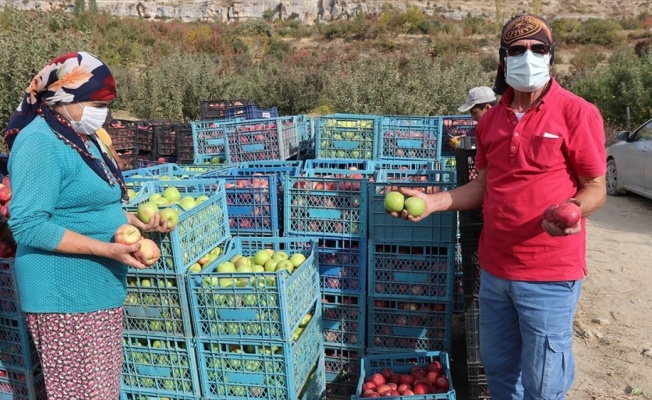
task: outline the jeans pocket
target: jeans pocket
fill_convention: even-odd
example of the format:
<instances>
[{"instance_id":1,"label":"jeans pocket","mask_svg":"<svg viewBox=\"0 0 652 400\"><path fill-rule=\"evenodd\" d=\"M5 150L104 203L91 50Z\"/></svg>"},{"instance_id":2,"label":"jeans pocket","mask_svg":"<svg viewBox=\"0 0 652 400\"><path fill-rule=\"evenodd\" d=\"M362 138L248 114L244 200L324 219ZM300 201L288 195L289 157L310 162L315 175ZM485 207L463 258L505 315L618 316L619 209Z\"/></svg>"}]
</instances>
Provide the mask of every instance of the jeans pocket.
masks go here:
<instances>
[{"instance_id":1,"label":"jeans pocket","mask_svg":"<svg viewBox=\"0 0 652 400\"><path fill-rule=\"evenodd\" d=\"M573 338L572 331L571 333L556 335L548 335L546 340L547 342L545 353L542 389L542 399L549 400L564 399L565 393L569 390L574 378Z\"/></svg>"}]
</instances>

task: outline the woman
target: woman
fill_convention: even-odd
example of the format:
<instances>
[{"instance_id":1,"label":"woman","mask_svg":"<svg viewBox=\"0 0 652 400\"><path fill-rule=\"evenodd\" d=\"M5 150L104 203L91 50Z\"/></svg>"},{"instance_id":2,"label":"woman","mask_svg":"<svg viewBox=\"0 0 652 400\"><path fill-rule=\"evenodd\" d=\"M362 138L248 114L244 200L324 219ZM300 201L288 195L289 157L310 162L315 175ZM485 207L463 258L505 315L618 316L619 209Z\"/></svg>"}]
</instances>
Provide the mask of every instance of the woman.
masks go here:
<instances>
[{"instance_id":1,"label":"woman","mask_svg":"<svg viewBox=\"0 0 652 400\"><path fill-rule=\"evenodd\" d=\"M96 134L106 118L108 107L116 96L114 79L106 64L86 51L64 55L52 61L32 81L19 107L10 120L4 137L10 151L8 168L13 190L9 224L18 247L15 262L16 277L21 303L41 361L48 399L118 399L122 364L122 306L126 293L126 267L147 268L131 255L140 248L138 244L125 245L112 242L113 234L120 225L130 223L145 231L170 232L157 214L147 225L121 208L121 199L126 199L126 191L121 172Z\"/></svg>"}]
</instances>

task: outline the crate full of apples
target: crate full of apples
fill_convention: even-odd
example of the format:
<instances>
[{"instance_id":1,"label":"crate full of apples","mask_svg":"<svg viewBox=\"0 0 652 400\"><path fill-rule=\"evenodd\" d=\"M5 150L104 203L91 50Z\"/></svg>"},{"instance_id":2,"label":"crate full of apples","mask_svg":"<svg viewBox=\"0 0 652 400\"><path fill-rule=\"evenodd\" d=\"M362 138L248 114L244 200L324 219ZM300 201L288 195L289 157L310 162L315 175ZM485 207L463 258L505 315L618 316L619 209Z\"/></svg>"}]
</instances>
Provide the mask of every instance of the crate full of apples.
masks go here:
<instances>
[{"instance_id":1,"label":"crate full of apples","mask_svg":"<svg viewBox=\"0 0 652 400\"><path fill-rule=\"evenodd\" d=\"M227 176L220 178L225 181L226 198L230 232L235 235L257 235L278 236L279 232L278 199L277 180L276 176L259 173L248 176Z\"/></svg>"},{"instance_id":2,"label":"crate full of apples","mask_svg":"<svg viewBox=\"0 0 652 400\"><path fill-rule=\"evenodd\" d=\"M199 337L226 339L262 339L288 341L307 313L319 301L319 280L316 255L317 244L315 238L234 237L228 244L224 254L199 272L188 275L190 306L195 333Z\"/></svg>"},{"instance_id":3,"label":"crate full of apples","mask_svg":"<svg viewBox=\"0 0 652 400\"><path fill-rule=\"evenodd\" d=\"M281 148L281 159L287 159L293 156L300 155L304 155L307 153L308 131L308 119L306 115L296 115L294 116L290 116L280 117L279 120L281 132L281 138L283 145Z\"/></svg>"},{"instance_id":4,"label":"crate full of apples","mask_svg":"<svg viewBox=\"0 0 652 400\"><path fill-rule=\"evenodd\" d=\"M340 114L333 114L318 117L315 119L316 131L316 158L332 158L365 159L369 160L376 159L376 140L379 127L379 117L370 115Z\"/></svg>"},{"instance_id":5,"label":"crate full of apples","mask_svg":"<svg viewBox=\"0 0 652 400\"><path fill-rule=\"evenodd\" d=\"M262 160L281 160L281 151L283 144L281 137L281 129L282 121L278 118L262 119L226 122L224 125L226 129L227 150L226 153L228 162L233 163Z\"/></svg>"},{"instance_id":6,"label":"crate full of apples","mask_svg":"<svg viewBox=\"0 0 652 400\"><path fill-rule=\"evenodd\" d=\"M227 160L226 150L227 152L226 135L227 128L224 121L206 120L201 121L192 121L191 125L195 164L203 163L206 160L211 160L215 158L222 160Z\"/></svg>"},{"instance_id":7,"label":"crate full of apples","mask_svg":"<svg viewBox=\"0 0 652 400\"><path fill-rule=\"evenodd\" d=\"M169 233L151 232L142 235L158 244L160 257L147 272L183 274L195 263L209 254L210 251L224 243L230 236L227 213L225 183L221 180L197 179L175 181L154 181L145 183L139 192L125 207L127 211L134 212L141 221L147 223L156 212L160 212L160 218L176 228ZM140 272L135 269L130 269L130 272Z\"/></svg>"},{"instance_id":8,"label":"crate full of apples","mask_svg":"<svg viewBox=\"0 0 652 400\"><path fill-rule=\"evenodd\" d=\"M440 117L400 116L382 116L380 120L379 144L378 159L383 160L431 160L439 158L441 150L442 134Z\"/></svg>"},{"instance_id":9,"label":"crate full of apples","mask_svg":"<svg viewBox=\"0 0 652 400\"><path fill-rule=\"evenodd\" d=\"M362 358L361 373L355 395L350 399L355 400L380 397L398 400L402 399L419 400L455 400L456 396L453 388L448 353L444 352L415 352L411 353L386 354L378 355L368 355Z\"/></svg>"}]
</instances>

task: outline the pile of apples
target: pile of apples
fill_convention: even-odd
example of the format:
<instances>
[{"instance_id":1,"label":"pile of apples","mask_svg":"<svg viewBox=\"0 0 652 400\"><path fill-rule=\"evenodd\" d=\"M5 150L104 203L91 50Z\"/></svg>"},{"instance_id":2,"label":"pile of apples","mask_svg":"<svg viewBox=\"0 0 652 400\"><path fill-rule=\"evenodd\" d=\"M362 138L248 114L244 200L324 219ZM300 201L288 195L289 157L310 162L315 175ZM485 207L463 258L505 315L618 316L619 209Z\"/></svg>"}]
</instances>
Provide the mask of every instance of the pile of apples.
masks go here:
<instances>
[{"instance_id":1,"label":"pile of apples","mask_svg":"<svg viewBox=\"0 0 652 400\"><path fill-rule=\"evenodd\" d=\"M373 374L366 378L362 388L361 398L369 398L435 394L448 392L450 387L448 379L440 361L433 361L424 366L415 366L410 369L408 373L398 373L389 368L384 368L379 372Z\"/></svg>"}]
</instances>

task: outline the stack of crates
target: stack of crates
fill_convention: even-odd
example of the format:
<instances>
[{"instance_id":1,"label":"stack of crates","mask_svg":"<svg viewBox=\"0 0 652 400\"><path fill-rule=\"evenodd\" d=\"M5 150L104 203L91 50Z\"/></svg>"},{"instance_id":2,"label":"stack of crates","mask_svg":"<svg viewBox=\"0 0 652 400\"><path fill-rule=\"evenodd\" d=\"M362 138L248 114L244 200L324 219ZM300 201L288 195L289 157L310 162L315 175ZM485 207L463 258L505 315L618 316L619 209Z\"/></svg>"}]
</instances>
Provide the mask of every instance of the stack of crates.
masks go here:
<instances>
[{"instance_id":1,"label":"stack of crates","mask_svg":"<svg viewBox=\"0 0 652 400\"><path fill-rule=\"evenodd\" d=\"M478 209L460 212L460 236L463 276L465 307L464 315L465 319L466 347L469 389L469 400L489 400L488 389L486 379L479 355L479 307L478 303L480 276L480 268L477 257L478 244L483 224L482 208ZM477 178L477 170L475 166L475 158L476 152L475 148L462 146L456 149L456 164L458 185L462 185Z\"/></svg>"},{"instance_id":2,"label":"stack of crates","mask_svg":"<svg viewBox=\"0 0 652 400\"><path fill-rule=\"evenodd\" d=\"M194 160L194 154L192 136L192 129L190 123L165 123L167 124L154 125L153 131L155 143L155 153L157 159L162 157L171 162L176 162L180 164L192 164Z\"/></svg>"},{"instance_id":3,"label":"stack of crates","mask_svg":"<svg viewBox=\"0 0 652 400\"><path fill-rule=\"evenodd\" d=\"M0 394L0 398L27 400L47 400L43 374L41 370L37 352L28 329L24 315L20 305L15 277L14 259L0 259Z\"/></svg>"},{"instance_id":4,"label":"stack of crates","mask_svg":"<svg viewBox=\"0 0 652 400\"><path fill-rule=\"evenodd\" d=\"M105 127L112 141L113 147L115 148L123 162L126 170L132 169L138 167L138 157L139 153L137 137L138 131L138 126L136 121L122 121L118 120L113 122Z\"/></svg>"},{"instance_id":5,"label":"stack of crates","mask_svg":"<svg viewBox=\"0 0 652 400\"><path fill-rule=\"evenodd\" d=\"M322 308L319 299L319 285L317 263L317 241L308 238L234 237L229 243L223 254L200 272L187 275L193 322L196 336L198 365L203 399L240 399L257 398L271 400L302 399L320 400L324 391L324 364L321 331ZM243 256L266 265L268 260L290 260L291 265L298 256L294 270L278 270L274 272L237 272L226 263L236 263Z\"/></svg>"},{"instance_id":6,"label":"stack of crates","mask_svg":"<svg viewBox=\"0 0 652 400\"><path fill-rule=\"evenodd\" d=\"M143 233L158 245L161 253L160 259L148 269L129 268L127 275L127 295L123 309L125 322L124 336L123 396L134 399L139 396L181 398L199 398L201 394L197 365L193 330L191 320L187 287L187 270L196 263L206 263L220 254L230 235L226 211L226 198L224 181L203 179L163 180L159 179L142 183L137 193L124 208L129 212L136 211L139 205L148 201L171 187L177 188L182 197L190 196L195 199L194 207L187 205L185 210L179 205L169 205L179 212L175 230L169 233Z\"/></svg>"},{"instance_id":7,"label":"stack of crates","mask_svg":"<svg viewBox=\"0 0 652 400\"><path fill-rule=\"evenodd\" d=\"M239 99L235 99L231 100L227 99L221 100L208 100L200 102L200 120L212 120L227 119L227 110L233 110L237 111L242 110L248 105L252 105L254 104L253 100Z\"/></svg>"},{"instance_id":8,"label":"stack of crates","mask_svg":"<svg viewBox=\"0 0 652 400\"><path fill-rule=\"evenodd\" d=\"M385 209L384 202L386 194L401 187L419 190L429 193L449 190L455 187L455 172L430 169L415 169L420 166L433 167L431 161L422 160L377 161L379 167L387 167L376 171L374 182L369 186L369 243L367 283L367 354L382 354L413 351L450 351L452 336L453 272L457 226L456 212L438 212L417 223L392 217Z\"/></svg>"},{"instance_id":9,"label":"stack of crates","mask_svg":"<svg viewBox=\"0 0 652 400\"><path fill-rule=\"evenodd\" d=\"M299 176L286 178L284 225L286 234L298 237L311 237L317 240L323 322L321 330L324 349L327 395L329 399L349 399L354 392L360 369L360 360L365 350L367 239L367 187L373 174L373 163L362 159L315 159L306 161L305 167Z\"/></svg>"},{"instance_id":10,"label":"stack of crates","mask_svg":"<svg viewBox=\"0 0 652 400\"><path fill-rule=\"evenodd\" d=\"M200 121L192 121L191 125L194 154L193 160L195 164L217 164L218 162L224 162L227 158L226 127L222 121L214 120L202 120Z\"/></svg>"},{"instance_id":11,"label":"stack of crates","mask_svg":"<svg viewBox=\"0 0 652 400\"><path fill-rule=\"evenodd\" d=\"M315 157L330 159L351 159L372 160L376 159L378 131L380 120L378 116L368 115L342 114L332 114L318 117L314 119L316 132L315 143Z\"/></svg>"}]
</instances>

